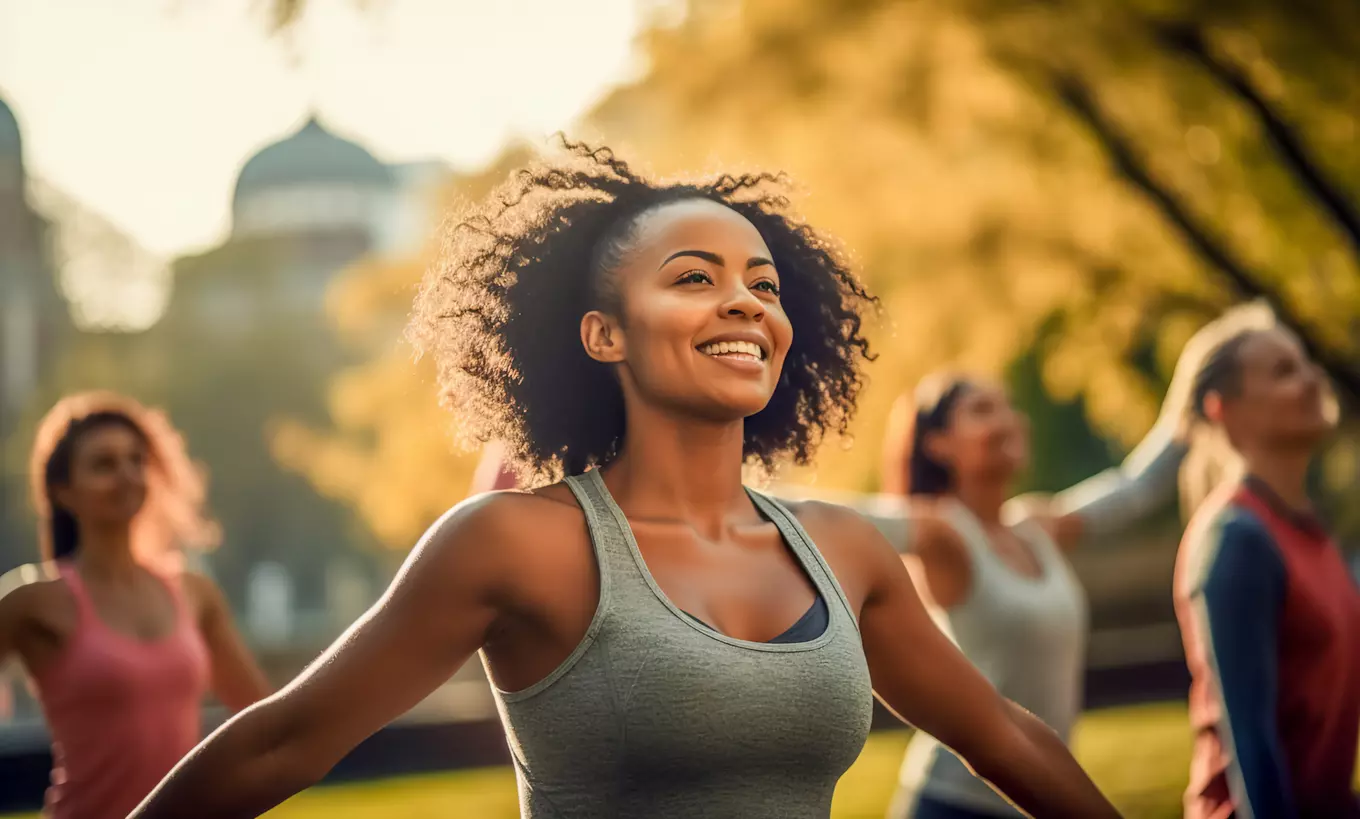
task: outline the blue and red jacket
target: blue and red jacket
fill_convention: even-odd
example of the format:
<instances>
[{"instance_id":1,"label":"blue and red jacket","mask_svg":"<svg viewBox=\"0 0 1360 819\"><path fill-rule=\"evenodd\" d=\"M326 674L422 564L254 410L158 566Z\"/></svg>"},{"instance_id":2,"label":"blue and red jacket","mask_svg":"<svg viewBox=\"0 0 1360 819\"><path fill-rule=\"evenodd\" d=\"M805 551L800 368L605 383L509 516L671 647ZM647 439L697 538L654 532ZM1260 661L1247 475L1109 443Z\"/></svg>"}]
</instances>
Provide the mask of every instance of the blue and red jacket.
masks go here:
<instances>
[{"instance_id":1,"label":"blue and red jacket","mask_svg":"<svg viewBox=\"0 0 1360 819\"><path fill-rule=\"evenodd\" d=\"M1259 480L1250 479L1224 490L1195 514L1182 543L1176 567L1175 601L1191 675L1190 716L1195 738L1190 784L1185 796L1185 819L1293 819L1297 817L1360 818L1360 806L1352 792L1360 730L1360 592L1326 529L1313 517L1291 509Z\"/></svg>"}]
</instances>

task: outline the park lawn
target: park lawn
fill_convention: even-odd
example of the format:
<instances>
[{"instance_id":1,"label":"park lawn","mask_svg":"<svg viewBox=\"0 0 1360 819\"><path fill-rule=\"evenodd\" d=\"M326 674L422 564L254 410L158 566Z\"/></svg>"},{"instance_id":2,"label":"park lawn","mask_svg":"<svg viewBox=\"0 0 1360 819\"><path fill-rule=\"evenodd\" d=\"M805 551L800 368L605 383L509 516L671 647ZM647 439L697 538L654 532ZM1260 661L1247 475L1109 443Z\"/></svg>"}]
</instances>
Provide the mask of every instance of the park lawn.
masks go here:
<instances>
[{"instance_id":1,"label":"park lawn","mask_svg":"<svg viewBox=\"0 0 1360 819\"><path fill-rule=\"evenodd\" d=\"M1077 758L1128 819L1170 819L1181 816L1180 795L1186 781L1190 744L1185 709L1182 704L1161 704L1091 712L1082 719L1074 739ZM399 816L405 819L448 819L452 817L484 817L488 819L518 819L513 773L505 767L396 778L382 781L316 788L295 797L267 815L272 819L371 819L376 816ZM898 766L909 734L905 731L875 732L856 764L842 777L833 806L833 819L882 819L893 790Z\"/></svg>"},{"instance_id":2,"label":"park lawn","mask_svg":"<svg viewBox=\"0 0 1360 819\"><path fill-rule=\"evenodd\" d=\"M1096 712L1086 715L1074 738L1077 755L1107 795L1117 803L1127 819L1161 819L1181 816L1180 797L1187 775L1190 744L1184 706L1175 703ZM507 819L518 819L513 773L507 769L487 769L317 789L299 796L269 814L270 819L367 819L380 815L399 815L407 819L445 819L462 816ZM833 806L833 819L882 819L891 797L908 735L907 731L875 732L859 759L840 781Z\"/></svg>"}]
</instances>

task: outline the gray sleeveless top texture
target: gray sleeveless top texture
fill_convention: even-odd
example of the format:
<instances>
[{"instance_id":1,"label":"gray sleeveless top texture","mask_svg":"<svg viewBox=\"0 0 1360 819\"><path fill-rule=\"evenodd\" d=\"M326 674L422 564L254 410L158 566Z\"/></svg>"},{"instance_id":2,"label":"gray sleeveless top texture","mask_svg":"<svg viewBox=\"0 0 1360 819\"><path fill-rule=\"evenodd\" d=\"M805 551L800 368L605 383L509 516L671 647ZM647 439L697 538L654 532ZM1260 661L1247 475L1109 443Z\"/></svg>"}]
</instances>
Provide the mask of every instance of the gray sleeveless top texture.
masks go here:
<instances>
[{"instance_id":1,"label":"gray sleeveless top texture","mask_svg":"<svg viewBox=\"0 0 1360 819\"><path fill-rule=\"evenodd\" d=\"M932 618L1002 695L1028 709L1067 740L1080 708L1087 627L1087 604L1084 591L1055 543L1038 525L1026 524L1015 527L1014 531L1030 547L1042 569L1038 578L1018 574L995 554L982 523L964 506L956 502L949 506L949 519L970 554L973 581L964 601L946 610L931 609ZM898 792L890 815L904 816L917 794L997 817L1023 816L966 768L962 761L932 737L920 733L912 739L901 769Z\"/></svg>"},{"instance_id":2,"label":"gray sleeveless top texture","mask_svg":"<svg viewBox=\"0 0 1360 819\"><path fill-rule=\"evenodd\" d=\"M841 588L803 529L785 508L755 491L747 490L762 515L774 524L829 608L829 621L819 637L799 643L755 643L727 637L686 616L661 590L645 565L625 517L595 470L566 481L585 512L600 576L599 605L582 641L559 667L535 685L517 692L494 691L516 770L522 816L532 819L595 817L731 817L735 819L827 819L837 780L857 758L869 731L872 702L871 684L856 622Z\"/></svg>"}]
</instances>

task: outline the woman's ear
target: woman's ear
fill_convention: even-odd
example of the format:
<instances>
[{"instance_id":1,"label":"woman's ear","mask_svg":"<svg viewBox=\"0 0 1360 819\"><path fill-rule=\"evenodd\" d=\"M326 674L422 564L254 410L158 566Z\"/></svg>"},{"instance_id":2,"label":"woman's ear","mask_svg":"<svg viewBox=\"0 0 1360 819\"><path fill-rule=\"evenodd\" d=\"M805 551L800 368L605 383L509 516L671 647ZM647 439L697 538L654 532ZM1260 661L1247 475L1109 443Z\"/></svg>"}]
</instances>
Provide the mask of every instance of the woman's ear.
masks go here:
<instances>
[{"instance_id":1,"label":"woman's ear","mask_svg":"<svg viewBox=\"0 0 1360 819\"><path fill-rule=\"evenodd\" d=\"M624 339L622 329L613 317L599 311L590 311L581 320L581 341L588 355L593 359L602 363L613 364L622 362L624 358Z\"/></svg>"},{"instance_id":2,"label":"woman's ear","mask_svg":"<svg viewBox=\"0 0 1360 819\"><path fill-rule=\"evenodd\" d=\"M952 448L948 437L937 430L926 434L922 441L922 447L926 455L936 462L942 465L949 465L952 460Z\"/></svg>"},{"instance_id":3,"label":"woman's ear","mask_svg":"<svg viewBox=\"0 0 1360 819\"><path fill-rule=\"evenodd\" d=\"M1204 415L1210 422L1217 424L1221 424L1223 420L1224 403L1222 394L1216 391L1209 391L1204 397L1202 406Z\"/></svg>"},{"instance_id":4,"label":"woman's ear","mask_svg":"<svg viewBox=\"0 0 1360 819\"><path fill-rule=\"evenodd\" d=\"M70 512L71 508L71 491L69 486L61 485L53 486L50 496L50 501L54 509L60 509Z\"/></svg>"}]
</instances>

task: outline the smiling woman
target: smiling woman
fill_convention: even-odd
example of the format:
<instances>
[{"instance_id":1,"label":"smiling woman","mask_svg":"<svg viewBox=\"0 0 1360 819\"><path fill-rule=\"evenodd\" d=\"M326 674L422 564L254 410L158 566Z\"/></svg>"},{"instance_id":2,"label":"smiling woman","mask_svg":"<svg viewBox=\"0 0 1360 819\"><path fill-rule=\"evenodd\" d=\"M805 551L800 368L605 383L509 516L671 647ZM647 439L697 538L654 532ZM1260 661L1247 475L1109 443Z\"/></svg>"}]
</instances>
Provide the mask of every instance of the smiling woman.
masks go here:
<instances>
[{"instance_id":1,"label":"smiling woman","mask_svg":"<svg viewBox=\"0 0 1360 819\"><path fill-rule=\"evenodd\" d=\"M698 345L723 341L753 343L765 350L764 383L747 400L780 383L780 389L745 419L743 454L770 465L784 455L806 463L825 433L845 430L863 381L860 365L871 356L861 330L863 309L872 301L829 241L783 214L789 204L773 174L723 176L709 183L656 185L639 176L607 150L569 144L576 163L526 168L512 177L497 194L459 219L447 234L442 266L429 277L417 300L410 335L418 348L436 358L442 395L465 436L474 441L504 440L511 464L541 480L582 471L616 457L624 437L623 386L609 361L594 359L581 344L563 342L582 334L581 317L590 313L601 320L589 326L608 338L628 285L668 294L656 302L639 294L636 305L647 308L629 321L665 321L664 335L639 337L684 348L658 361L656 371L628 373L682 397L705 380L694 352ZM733 311L773 303L780 307L761 328L714 328L710 300L729 298L738 282L748 302L732 305ZM651 241L668 252L651 261L648 277L624 280L618 276L620 267ZM705 241L704 226L708 219L722 220L735 230L732 248L714 248ZM774 329L793 336L774 349ZM675 313L678 305L694 305L700 312Z\"/></svg>"},{"instance_id":2,"label":"smiling woman","mask_svg":"<svg viewBox=\"0 0 1360 819\"><path fill-rule=\"evenodd\" d=\"M818 503L785 505L741 485L743 461L808 460L825 432L843 428L853 409L868 352L859 315L871 300L825 241L787 216L773 176L724 177L710 184L654 185L606 152L568 143L568 161L520 170L489 203L458 219L417 300L411 335L435 359L445 399L473 440L502 440L523 474L539 482L565 472L565 480L524 492L486 492L456 507L432 527L382 601L288 689L229 723L188 758L135 815L140 818L254 816L319 778L362 739L421 700L480 649L516 765L522 814L531 818L612 816L827 819L836 783L858 756L868 734L873 694L960 754L981 775L1037 817L1106 817L1115 815L1052 731L999 695L931 623L893 547L868 522L846 509Z\"/></svg>"}]
</instances>

